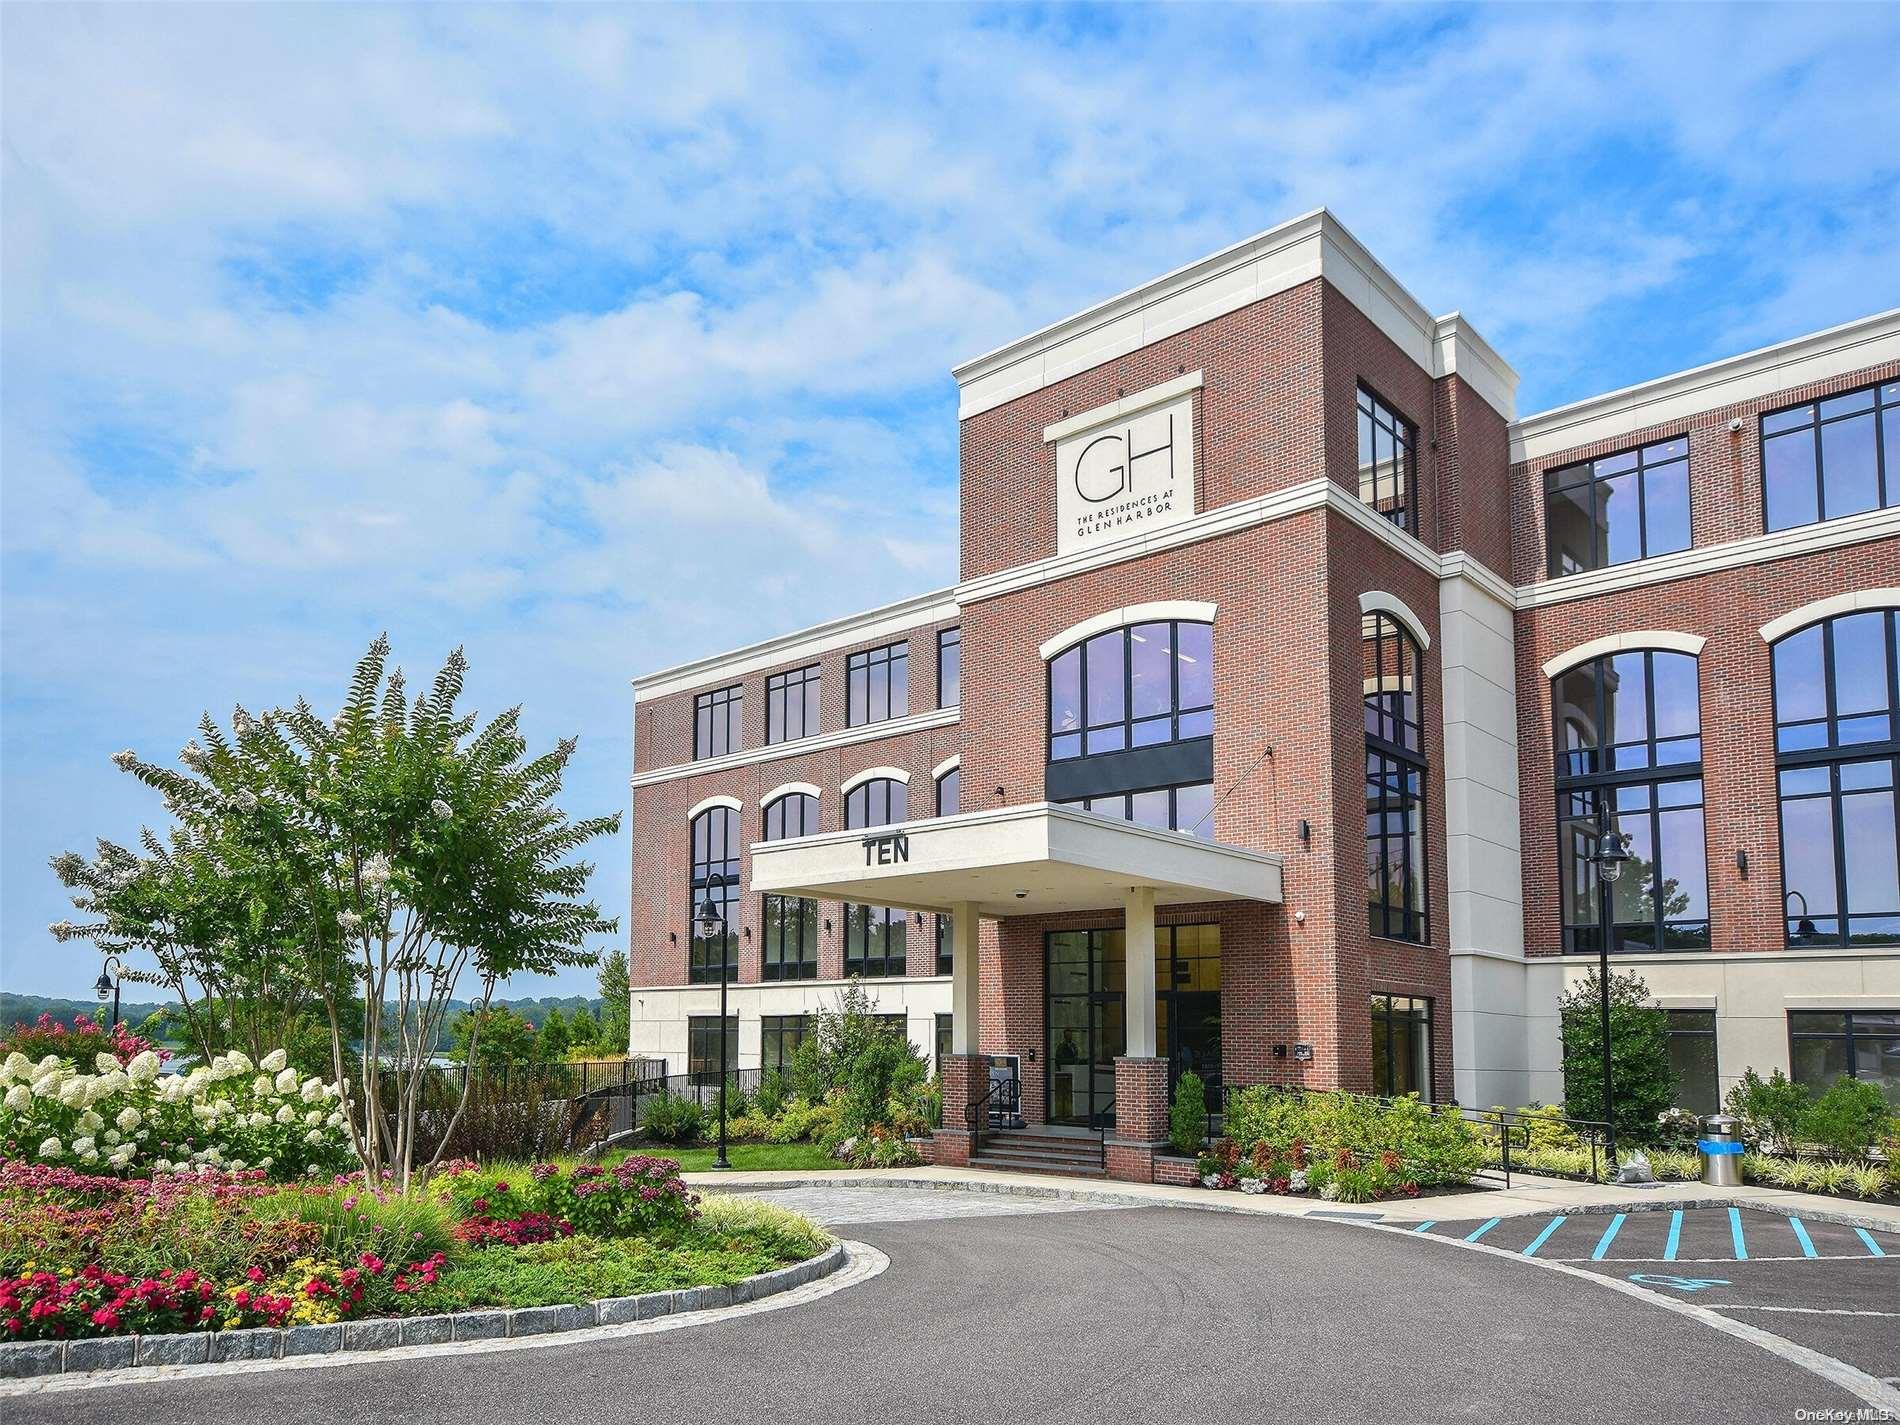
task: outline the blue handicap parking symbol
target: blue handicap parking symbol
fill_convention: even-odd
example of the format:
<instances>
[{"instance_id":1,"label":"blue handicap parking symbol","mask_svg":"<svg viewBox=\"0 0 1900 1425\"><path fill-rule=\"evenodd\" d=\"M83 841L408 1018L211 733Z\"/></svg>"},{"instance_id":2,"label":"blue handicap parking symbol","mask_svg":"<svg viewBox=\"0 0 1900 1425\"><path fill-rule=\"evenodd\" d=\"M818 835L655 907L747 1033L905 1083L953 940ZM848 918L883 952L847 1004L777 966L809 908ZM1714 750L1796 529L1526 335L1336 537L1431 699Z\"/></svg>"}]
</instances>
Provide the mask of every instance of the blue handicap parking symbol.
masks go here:
<instances>
[{"instance_id":1,"label":"blue handicap parking symbol","mask_svg":"<svg viewBox=\"0 0 1900 1425\"><path fill-rule=\"evenodd\" d=\"M1665 1287L1689 1293L1698 1292L1714 1286L1733 1284L1725 1279L1703 1279L1664 1274L1637 1273L1630 1276L1628 1280L1639 1284Z\"/></svg>"}]
</instances>

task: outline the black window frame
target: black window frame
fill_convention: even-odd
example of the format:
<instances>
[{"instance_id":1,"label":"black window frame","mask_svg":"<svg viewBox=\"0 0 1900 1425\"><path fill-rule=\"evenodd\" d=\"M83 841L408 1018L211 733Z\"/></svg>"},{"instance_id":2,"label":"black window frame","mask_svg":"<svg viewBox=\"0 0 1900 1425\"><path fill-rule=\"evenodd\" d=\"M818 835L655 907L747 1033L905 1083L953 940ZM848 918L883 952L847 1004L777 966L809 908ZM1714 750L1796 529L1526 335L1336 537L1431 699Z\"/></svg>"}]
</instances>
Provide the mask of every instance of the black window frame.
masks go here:
<instances>
[{"instance_id":1,"label":"black window frame","mask_svg":"<svg viewBox=\"0 0 1900 1425\"><path fill-rule=\"evenodd\" d=\"M1398 1085L1392 1071L1398 1060L1394 1052L1396 1025L1402 1022L1419 1030L1424 1059L1419 1097L1422 1102L1434 1102L1433 1078L1435 1067L1435 1048L1433 1042L1434 1005L1432 997L1398 992L1372 991L1370 995L1370 1015L1375 1043L1383 1029L1385 1044L1384 1063L1388 1074L1384 1083L1379 1082L1377 1073L1378 1057L1373 1056L1373 1096L1390 1099L1413 1090L1393 1091ZM1409 1006L1423 1006L1422 1017L1409 1008L1401 1015L1395 1007L1400 1000Z\"/></svg>"},{"instance_id":2,"label":"black window frame","mask_svg":"<svg viewBox=\"0 0 1900 1425\"><path fill-rule=\"evenodd\" d=\"M1884 1088L1895 1111L1900 1113L1900 1082L1864 1079L1859 1071L1859 1056L1856 1050L1856 1042L1863 1039L1889 1041L1900 1039L1900 1027L1858 1029L1855 1021L1876 1015L1894 1017L1894 1010L1838 1010L1823 1008L1787 1011L1791 1079L1798 1083L1799 1058L1795 1047L1802 1042L1829 1041L1843 1046L1847 1077L1866 1082L1895 1082L1895 1088ZM1842 1028L1838 1031L1803 1030L1796 1027L1797 1019L1824 1018L1841 1018ZM1824 1092L1833 1084L1829 1083L1807 1084L1817 1093Z\"/></svg>"},{"instance_id":3,"label":"black window frame","mask_svg":"<svg viewBox=\"0 0 1900 1425\"><path fill-rule=\"evenodd\" d=\"M1686 433L1549 469L1544 475L1544 529L1547 576L1554 579L1605 568L1613 568L1693 547L1692 450ZM1634 474L1637 492L1638 554L1626 559L1613 560L1608 557L1607 527L1597 519L1599 485ZM1590 488L1591 544L1588 561L1575 568L1559 568L1559 548L1552 529L1553 495L1583 487ZM1651 548L1650 530L1651 504L1649 492L1651 475L1661 476L1680 465L1688 527L1684 544L1667 548ZM1603 466L1635 456L1633 466L1606 470ZM1679 444L1681 453L1663 454Z\"/></svg>"},{"instance_id":4,"label":"black window frame","mask_svg":"<svg viewBox=\"0 0 1900 1425\"><path fill-rule=\"evenodd\" d=\"M945 1060L952 1056L954 1015L950 1013L939 1012L934 1015L933 1026L934 1037L933 1050L933 1072L941 1079Z\"/></svg>"},{"instance_id":5,"label":"black window frame","mask_svg":"<svg viewBox=\"0 0 1900 1425\"><path fill-rule=\"evenodd\" d=\"M958 706L960 701L960 625L938 630L937 638L936 707L940 709ZM946 697L944 671L947 663L955 668L956 697ZM952 651L947 661L945 656L947 649Z\"/></svg>"},{"instance_id":6,"label":"black window frame","mask_svg":"<svg viewBox=\"0 0 1900 1425\"><path fill-rule=\"evenodd\" d=\"M740 933L738 910L742 895L743 866L739 811L721 804L703 809L689 824L688 949L688 983L718 983L722 977L716 953L697 929L699 907L710 898L725 908L723 946L726 980L737 981L739 974L737 944ZM698 826L708 821L706 857L700 858ZM718 817L718 845L710 820Z\"/></svg>"},{"instance_id":7,"label":"black window frame","mask_svg":"<svg viewBox=\"0 0 1900 1425\"><path fill-rule=\"evenodd\" d=\"M849 653L846 660L846 727L865 726L907 716L909 711L908 639ZM872 705L873 673L880 668L884 670L882 713ZM900 674L902 682L901 699L895 689Z\"/></svg>"},{"instance_id":8,"label":"black window frame","mask_svg":"<svg viewBox=\"0 0 1900 1425\"><path fill-rule=\"evenodd\" d=\"M1793 629L1770 646L1771 704L1776 750L1777 829L1780 840L1785 943L1791 948L1880 946L1900 943L1900 908L1856 912L1849 897L1846 819L1846 799L1883 787L1843 787L1842 770L1861 764L1886 763L1894 811L1896 857L1900 859L1900 611L1889 609L1855 609ZM1841 742L1835 634L1841 621L1873 614L1882 618L1887 650L1888 739L1863 742ZM1814 923L1805 902L1800 916L1793 915L1791 902L1802 894L1788 889L1785 821L1788 802L1818 800L1825 797L1830 804L1835 904L1831 917L1838 925L1833 936L1798 931L1798 925ZM1823 717L1782 720L1780 706L1781 692L1780 647L1818 628L1822 641ZM1817 747L1782 748L1784 729L1818 725L1826 731L1826 743ZM1788 773L1826 769L1828 788L1817 792L1787 792ZM1853 934L1852 920L1863 916L1897 921L1895 931L1860 939ZM1879 712L1848 713L1849 720L1879 716Z\"/></svg>"},{"instance_id":9,"label":"black window frame","mask_svg":"<svg viewBox=\"0 0 1900 1425\"><path fill-rule=\"evenodd\" d=\"M1900 381L1888 379L1762 412L1756 421L1762 481L1763 528L1769 533L1798 528L1900 505L1900 469L1891 469L1887 456L1885 428L1890 419L1900 430ZM1827 510L1824 428L1871 413L1873 417L1873 445L1876 504L1868 509L1831 514ZM1769 504L1770 486L1768 474L1769 442L1806 428L1814 433L1815 518L1776 524ZM1873 402L1865 409L1841 411L1825 417L1819 413L1823 405L1856 397L1871 392ZM1770 432L1769 424L1799 411L1808 412L1807 425L1789 424Z\"/></svg>"},{"instance_id":10,"label":"black window frame","mask_svg":"<svg viewBox=\"0 0 1900 1425\"><path fill-rule=\"evenodd\" d=\"M1213 841L1213 812L1218 801L1211 780L1138 788L1127 792L1117 791L1089 797L1068 799L1055 804L1116 818L1137 825L1152 825L1144 822L1136 822L1133 815L1135 797L1161 793L1169 794L1168 826L1164 829L1208 841ZM1188 828L1181 825L1180 797L1182 793L1195 791L1206 787L1209 797L1209 807Z\"/></svg>"},{"instance_id":11,"label":"black window frame","mask_svg":"<svg viewBox=\"0 0 1900 1425\"><path fill-rule=\"evenodd\" d=\"M689 1084L698 1087L717 1087L720 1082L717 1045L707 1046L706 1041L717 1037L720 1015L689 1015L686 1071ZM739 1071L739 1015L729 1013L725 1019L728 1076L736 1076Z\"/></svg>"},{"instance_id":12,"label":"black window frame","mask_svg":"<svg viewBox=\"0 0 1900 1425\"><path fill-rule=\"evenodd\" d=\"M693 704L694 725L693 742L693 761L704 760L743 751L743 684L736 684L695 694Z\"/></svg>"},{"instance_id":13,"label":"black window frame","mask_svg":"<svg viewBox=\"0 0 1900 1425\"><path fill-rule=\"evenodd\" d=\"M1556 846L1561 878L1566 828L1582 828L1581 835L1594 836L1604 798L1609 797L1615 825L1647 817L1650 848L1661 853L1663 814L1694 809L1702 814L1702 857L1703 917L1670 918L1665 897L1651 895L1653 914L1647 923L1617 918L1611 929L1611 954L1707 952L1712 946L1713 917L1708 882L1708 819L1702 743L1699 657L1676 649L1648 648L1613 651L1564 669L1550 680ZM1644 738L1604 744L1603 730L1611 727L1607 670L1617 657L1642 656L1644 684ZM1684 658L1696 674L1696 733L1657 737L1657 658ZM1569 750L1556 690L1560 683L1585 669L1592 670L1594 747ZM1559 919L1563 953L1596 954L1601 926L1571 923L1572 895L1559 885ZM1577 893L1587 897L1593 915L1600 915L1601 893L1594 862L1573 855L1572 864L1588 877ZM1646 788L1647 805L1625 809L1615 804L1620 794ZM1696 783L1694 800L1667 800L1661 788ZM1694 742L1694 759L1664 760L1664 751L1673 754ZM1639 764L1620 767L1618 754L1641 748ZM1632 926L1648 930L1650 944L1629 938ZM1665 885L1672 867L1657 860ZM1623 868L1625 881L1635 871L1634 865Z\"/></svg>"},{"instance_id":14,"label":"black window frame","mask_svg":"<svg viewBox=\"0 0 1900 1425\"><path fill-rule=\"evenodd\" d=\"M1052 655L1045 663L1045 758L1052 767L1107 756L1121 756L1211 739L1215 704L1212 671L1212 622L1194 619L1151 619L1103 630L1079 639ZM1133 643L1137 630L1158 626L1167 625L1171 648L1179 650L1181 626L1208 629L1209 702L1186 708L1181 707L1179 656L1171 658L1169 711L1136 717L1133 690ZM1101 637L1118 634L1122 641L1121 666L1122 691L1120 719L1095 724L1088 721L1089 685L1087 647ZM1077 659L1077 702L1083 716L1075 729L1055 729L1053 685L1058 664L1073 654ZM1135 724L1157 722L1166 716L1170 735L1162 741L1138 744L1134 740ZM1096 752L1088 750L1089 735L1117 728L1123 733L1119 746ZM1054 744L1060 737L1079 737L1078 752L1057 756ZM1182 733L1183 719L1198 717L1206 713L1209 731Z\"/></svg>"},{"instance_id":15,"label":"black window frame","mask_svg":"<svg viewBox=\"0 0 1900 1425\"><path fill-rule=\"evenodd\" d=\"M806 1014L761 1015L761 1073L777 1071L782 1075L789 1074L798 1045L816 1029L816 1015Z\"/></svg>"},{"instance_id":16,"label":"black window frame","mask_svg":"<svg viewBox=\"0 0 1900 1425\"><path fill-rule=\"evenodd\" d=\"M1667 1052L1672 1068L1676 1069L1678 1081L1675 1106L1700 1114L1715 1113L1721 1106L1721 1085L1719 1063L1718 1017L1715 1009L1702 1007L1666 1008L1667 1023L1666 1038ZM1706 1108L1690 1102L1684 1091L1683 1076L1677 1063L1678 1055L1691 1041L1698 1046L1706 1041L1711 1065L1711 1096L1703 1100ZM1698 1021L1692 1025L1688 1022L1692 1015Z\"/></svg>"},{"instance_id":17,"label":"black window frame","mask_svg":"<svg viewBox=\"0 0 1900 1425\"><path fill-rule=\"evenodd\" d=\"M1402 872L1404 892L1395 911L1388 895L1368 902L1368 931L1373 937L1415 944L1431 944L1429 827L1430 767L1424 743L1425 660L1422 643L1405 623L1387 610L1370 610L1361 616L1361 648L1370 642L1375 650L1371 690L1362 690L1365 726L1366 846L1366 883L1369 891L1376 876L1382 888L1391 887L1395 868ZM1388 647L1397 652L1396 688L1387 689L1384 662ZM1405 716L1405 654L1409 652L1413 684L1409 694L1413 716ZM1418 875L1412 876L1410 847L1416 839Z\"/></svg>"},{"instance_id":18,"label":"black window frame","mask_svg":"<svg viewBox=\"0 0 1900 1425\"><path fill-rule=\"evenodd\" d=\"M813 663L799 668L786 670L769 676L765 684L765 720L764 743L769 746L813 736L820 732L822 673L822 664ZM794 695L798 706L798 732L789 730Z\"/></svg>"},{"instance_id":19,"label":"black window frame","mask_svg":"<svg viewBox=\"0 0 1900 1425\"><path fill-rule=\"evenodd\" d=\"M818 971L818 903L812 899L765 894L761 898L761 981L816 979ZM818 798L810 793L788 792L767 803L761 812L761 840L768 842L816 834L819 830Z\"/></svg>"},{"instance_id":20,"label":"black window frame","mask_svg":"<svg viewBox=\"0 0 1900 1425\"><path fill-rule=\"evenodd\" d=\"M893 907L846 902L841 907L844 970L847 977L874 978L903 978L908 972L909 913ZM908 820L908 784L891 777L874 777L859 783L844 794L843 823L845 829L866 829L903 823ZM872 821L873 790L883 789L883 821ZM904 815L892 816L894 788L902 792ZM878 927L882 952L873 956L873 926Z\"/></svg>"},{"instance_id":21,"label":"black window frame","mask_svg":"<svg viewBox=\"0 0 1900 1425\"><path fill-rule=\"evenodd\" d=\"M935 917L936 959L936 972L940 975L952 975L954 968L954 919L952 915L939 913ZM956 814L960 809L960 765L951 768L935 779L936 812L939 817ZM946 809L946 784L954 782L957 794L949 798L950 804Z\"/></svg>"},{"instance_id":22,"label":"black window frame","mask_svg":"<svg viewBox=\"0 0 1900 1425\"><path fill-rule=\"evenodd\" d=\"M1381 509L1379 498L1379 477L1376 460L1373 465L1372 490L1369 499L1363 485L1364 464L1359 466L1362 483L1357 492L1361 501L1397 528L1417 535L1416 493L1418 489L1417 458L1417 424L1362 379L1358 384L1355 401L1356 431L1362 426L1371 426L1375 440L1379 429L1392 433L1395 452L1402 446L1404 454L1402 477L1405 486L1396 505Z\"/></svg>"}]
</instances>

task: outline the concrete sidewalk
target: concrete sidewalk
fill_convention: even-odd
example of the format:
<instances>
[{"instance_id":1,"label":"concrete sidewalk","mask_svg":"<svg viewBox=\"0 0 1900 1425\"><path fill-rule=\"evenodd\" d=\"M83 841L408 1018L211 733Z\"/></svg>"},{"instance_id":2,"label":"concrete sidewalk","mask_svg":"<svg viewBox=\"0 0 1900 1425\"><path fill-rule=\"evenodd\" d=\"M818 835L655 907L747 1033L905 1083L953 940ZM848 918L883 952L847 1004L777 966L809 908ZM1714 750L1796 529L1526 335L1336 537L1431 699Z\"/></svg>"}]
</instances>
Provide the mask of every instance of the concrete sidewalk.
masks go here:
<instances>
[{"instance_id":1,"label":"concrete sidewalk","mask_svg":"<svg viewBox=\"0 0 1900 1425\"><path fill-rule=\"evenodd\" d=\"M1305 1196L1282 1196L985 1170L929 1167L909 1169L764 1172L693 1172L682 1175L687 1183L700 1191L736 1191L750 1188L855 1185L997 1192L1070 1199L1288 1216L1341 1216L1399 1224L1442 1218L1455 1211L1507 1217L1545 1213L1589 1214L1697 1207L1734 1206L1900 1233L1900 1205L1755 1187L1713 1188L1691 1182L1668 1182L1648 1186L1606 1185L1514 1173L1510 1189L1486 1177L1469 1192L1345 1205Z\"/></svg>"}]
</instances>

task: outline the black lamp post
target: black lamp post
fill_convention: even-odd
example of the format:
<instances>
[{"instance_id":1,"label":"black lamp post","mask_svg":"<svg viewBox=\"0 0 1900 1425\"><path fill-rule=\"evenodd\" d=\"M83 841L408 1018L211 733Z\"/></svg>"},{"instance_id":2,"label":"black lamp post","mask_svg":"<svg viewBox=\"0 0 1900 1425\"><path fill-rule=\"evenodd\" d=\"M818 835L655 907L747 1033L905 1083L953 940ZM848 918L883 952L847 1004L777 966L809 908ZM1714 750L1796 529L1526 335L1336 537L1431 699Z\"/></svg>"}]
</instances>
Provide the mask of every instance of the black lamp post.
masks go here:
<instances>
[{"instance_id":1,"label":"black lamp post","mask_svg":"<svg viewBox=\"0 0 1900 1425\"><path fill-rule=\"evenodd\" d=\"M95 995L102 1006L109 998L112 1005L111 1027L116 1029L120 1014L120 979L121 963L116 956L108 956L94 987Z\"/></svg>"},{"instance_id":2,"label":"black lamp post","mask_svg":"<svg viewBox=\"0 0 1900 1425\"><path fill-rule=\"evenodd\" d=\"M1599 885L1599 1007L1604 1101L1609 1167L1613 1179L1618 1167L1614 1113L1609 956L1614 924L1613 887L1631 857L1627 847L1628 838L1613 828L1606 798L1599 805L1599 829L1590 859L1597 868Z\"/></svg>"},{"instance_id":3,"label":"black lamp post","mask_svg":"<svg viewBox=\"0 0 1900 1425\"><path fill-rule=\"evenodd\" d=\"M718 1142L716 1158L711 1166L715 1170L730 1170L727 1154L727 1126L728 1034L727 1003L729 976L729 967L726 943L726 920L720 908L709 896L702 904L696 918L696 929L702 940L710 941L714 936L719 936L720 980L720 1005L719 1024L720 1046L720 1076L718 1092Z\"/></svg>"}]
</instances>

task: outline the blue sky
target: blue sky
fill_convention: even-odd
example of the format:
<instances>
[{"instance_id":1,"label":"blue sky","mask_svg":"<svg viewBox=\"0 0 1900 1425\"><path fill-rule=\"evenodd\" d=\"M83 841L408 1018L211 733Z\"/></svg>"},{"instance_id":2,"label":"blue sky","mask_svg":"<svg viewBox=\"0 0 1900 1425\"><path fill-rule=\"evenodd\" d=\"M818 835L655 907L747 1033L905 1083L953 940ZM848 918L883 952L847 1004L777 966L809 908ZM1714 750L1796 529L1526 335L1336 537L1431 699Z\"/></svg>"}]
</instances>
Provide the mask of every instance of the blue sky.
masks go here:
<instances>
[{"instance_id":1,"label":"blue sky","mask_svg":"<svg viewBox=\"0 0 1900 1425\"><path fill-rule=\"evenodd\" d=\"M950 364L1306 209L1329 205L1429 308L1463 311L1521 371L1520 408L1530 411L1900 304L1900 8L1142 8L544 9L5 6L3 232L0 238L0 985L23 992L81 992L97 966L44 931L68 909L45 861L161 817L156 802L108 762L119 747L170 756L203 710L338 698L353 658L382 629L413 678L465 644L473 708L521 704L535 743L581 735L565 801L575 814L626 806L632 674L955 580L956 440ZM625 918L626 835L601 851L598 898ZM517 994L581 988L580 976L514 985Z\"/></svg>"}]
</instances>

